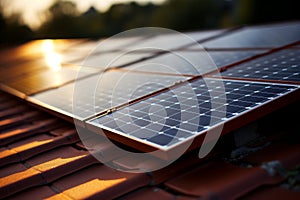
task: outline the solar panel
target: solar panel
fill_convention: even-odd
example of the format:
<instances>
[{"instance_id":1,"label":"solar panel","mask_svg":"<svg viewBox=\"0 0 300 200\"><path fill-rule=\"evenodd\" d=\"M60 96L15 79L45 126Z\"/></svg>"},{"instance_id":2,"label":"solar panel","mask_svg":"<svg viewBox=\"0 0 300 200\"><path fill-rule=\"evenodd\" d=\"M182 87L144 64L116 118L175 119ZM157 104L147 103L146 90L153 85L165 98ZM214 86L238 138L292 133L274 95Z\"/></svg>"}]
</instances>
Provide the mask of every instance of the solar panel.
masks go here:
<instances>
[{"instance_id":1,"label":"solar panel","mask_svg":"<svg viewBox=\"0 0 300 200\"><path fill-rule=\"evenodd\" d=\"M246 28L239 29L222 37L203 43L203 46L209 48L253 48L270 47L268 48L283 46L300 40L300 23L288 23L290 24L267 26L245 27Z\"/></svg>"},{"instance_id":2,"label":"solar panel","mask_svg":"<svg viewBox=\"0 0 300 200\"><path fill-rule=\"evenodd\" d=\"M133 43L129 46L125 50L139 49L141 48L145 50L146 49L151 50L161 50L166 51L181 48L189 45L193 45L198 41L212 37L217 35L223 32L225 30L215 30L209 31L195 32L191 32L183 34L175 31L173 31L166 29L149 28L149 33L153 33L154 37L139 43Z\"/></svg>"},{"instance_id":3,"label":"solar panel","mask_svg":"<svg viewBox=\"0 0 300 200\"><path fill-rule=\"evenodd\" d=\"M251 61L240 65L229 68L225 71L221 73L222 76L227 77L248 78L269 80L282 81L300 82L300 49L286 49Z\"/></svg>"},{"instance_id":4,"label":"solar panel","mask_svg":"<svg viewBox=\"0 0 300 200\"><path fill-rule=\"evenodd\" d=\"M186 80L186 77L176 76L158 76L154 75L120 71L108 71L102 74L95 75L78 81L75 83L71 83L58 88L41 93L30 97L29 100L47 107L51 109L75 118L83 119L91 116L95 114L131 101L135 99L152 93L156 91L172 85L176 82Z\"/></svg>"},{"instance_id":5,"label":"solar panel","mask_svg":"<svg viewBox=\"0 0 300 200\"><path fill-rule=\"evenodd\" d=\"M88 124L105 129L143 143L163 150L167 150L181 143L198 136L208 130L219 124L225 123L236 117L241 117L246 112L257 108L267 103L292 91L298 89L295 86L260 83L254 83L238 81L231 81L227 80L223 82L219 79L199 79L194 81L180 86L168 91L149 98L140 102L136 103L107 115L93 119L87 122Z\"/></svg>"},{"instance_id":6,"label":"solar panel","mask_svg":"<svg viewBox=\"0 0 300 200\"><path fill-rule=\"evenodd\" d=\"M218 68L234 63L261 53L264 52L259 50L253 51L211 51L207 52L201 51L197 51L184 50L180 51L175 51L143 61L142 63L138 63L131 65L125 68L127 69L146 72L165 73L173 73L191 75L198 75L207 73L216 70L218 66Z\"/></svg>"},{"instance_id":7,"label":"solar panel","mask_svg":"<svg viewBox=\"0 0 300 200\"><path fill-rule=\"evenodd\" d=\"M16 90L27 95L29 95L51 89L52 88L58 87L69 82L76 80L80 67L76 66L68 67L62 67L57 71L52 70L45 66L43 70L37 70L27 74L23 74L15 73L15 77L5 81L5 85L15 89ZM80 77L84 77L92 74L97 73L97 70L88 68L90 69L83 71L79 75ZM7 75L12 74L12 77L14 73L13 69L8 70ZM2 75L0 75L0 79L2 79ZM3 74L4 79L6 74Z\"/></svg>"}]
</instances>

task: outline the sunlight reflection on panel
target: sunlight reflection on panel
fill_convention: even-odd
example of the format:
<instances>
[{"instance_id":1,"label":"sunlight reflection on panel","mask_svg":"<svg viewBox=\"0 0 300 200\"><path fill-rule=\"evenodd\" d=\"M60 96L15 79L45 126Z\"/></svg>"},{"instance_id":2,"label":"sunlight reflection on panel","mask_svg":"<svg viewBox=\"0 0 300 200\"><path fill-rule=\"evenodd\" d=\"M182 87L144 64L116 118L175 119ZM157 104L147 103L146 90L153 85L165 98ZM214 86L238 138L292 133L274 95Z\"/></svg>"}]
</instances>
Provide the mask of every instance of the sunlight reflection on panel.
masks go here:
<instances>
[{"instance_id":1,"label":"sunlight reflection on panel","mask_svg":"<svg viewBox=\"0 0 300 200\"><path fill-rule=\"evenodd\" d=\"M48 67L54 71L59 71L61 68L61 63L62 59L61 55L56 52L54 48L53 41L51 40L44 40L42 44L42 52L44 53L45 61Z\"/></svg>"}]
</instances>

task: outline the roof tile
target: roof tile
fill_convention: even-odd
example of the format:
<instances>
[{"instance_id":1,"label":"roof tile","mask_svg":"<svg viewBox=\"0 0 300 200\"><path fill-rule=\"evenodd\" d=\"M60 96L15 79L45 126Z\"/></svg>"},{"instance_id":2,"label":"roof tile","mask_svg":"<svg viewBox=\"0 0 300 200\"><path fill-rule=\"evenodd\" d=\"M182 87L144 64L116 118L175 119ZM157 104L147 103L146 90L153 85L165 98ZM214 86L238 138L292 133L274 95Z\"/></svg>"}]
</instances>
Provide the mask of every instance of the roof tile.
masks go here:
<instances>
[{"instance_id":1,"label":"roof tile","mask_svg":"<svg viewBox=\"0 0 300 200\"><path fill-rule=\"evenodd\" d=\"M25 125L17 126L13 128L8 130L9 131L4 131L0 133L0 145L6 145L12 142L35 134L41 132L48 131L57 127L58 126L59 126L58 120L54 118L49 118L51 119L45 119L37 121L35 121L30 124L29 123Z\"/></svg>"},{"instance_id":2,"label":"roof tile","mask_svg":"<svg viewBox=\"0 0 300 200\"><path fill-rule=\"evenodd\" d=\"M4 110L19 104L19 102L14 100L10 100L0 99L0 104L1 102L0 107L0 111ZM0 93L1 95L3 94L1 93Z\"/></svg>"},{"instance_id":3,"label":"roof tile","mask_svg":"<svg viewBox=\"0 0 300 200\"><path fill-rule=\"evenodd\" d=\"M60 190L63 194L68 196L74 199L109 199L117 197L122 195L128 192L138 188L146 185L150 183L150 178L145 174L138 174L121 172L110 168L104 165L99 165L99 164L84 169L76 173L63 178L53 183L53 186Z\"/></svg>"},{"instance_id":4,"label":"roof tile","mask_svg":"<svg viewBox=\"0 0 300 200\"><path fill-rule=\"evenodd\" d=\"M286 188L279 186L274 187L262 188L251 193L243 198L241 198L246 200L254 199L258 200L273 199L282 199L295 200L299 200L300 196L300 192L298 189L298 191Z\"/></svg>"},{"instance_id":5,"label":"roof tile","mask_svg":"<svg viewBox=\"0 0 300 200\"><path fill-rule=\"evenodd\" d=\"M68 148L66 147L51 151L35 157L31 159L26 161L26 165L31 166L31 167L25 170L20 171L16 173L12 173L0 179L0 192L1 196L5 197L10 195L18 191L20 191L30 187L37 186L51 182L63 176L79 170L83 168L96 162L94 158L85 152L79 151L70 147Z\"/></svg>"},{"instance_id":6,"label":"roof tile","mask_svg":"<svg viewBox=\"0 0 300 200\"><path fill-rule=\"evenodd\" d=\"M22 190L31 187L39 185L45 183L42 177L41 175L40 177L40 172L32 168L20 172L9 175L0 179L0 196L3 198Z\"/></svg>"},{"instance_id":7,"label":"roof tile","mask_svg":"<svg viewBox=\"0 0 300 200\"><path fill-rule=\"evenodd\" d=\"M144 188L133 192L120 198L120 199L125 200L141 200L139 199L148 200L158 199L161 200L171 200L175 199L175 196L159 188L153 187L154 188L150 187L151 188Z\"/></svg>"},{"instance_id":8,"label":"roof tile","mask_svg":"<svg viewBox=\"0 0 300 200\"><path fill-rule=\"evenodd\" d=\"M24 123L24 120L27 120L33 117L39 116L37 115L40 114L36 111L29 111L22 114L19 114L16 116L11 117L11 118L0 120L0 130L2 130L8 127L10 127L15 126L19 124Z\"/></svg>"},{"instance_id":9,"label":"roof tile","mask_svg":"<svg viewBox=\"0 0 300 200\"><path fill-rule=\"evenodd\" d=\"M282 177L273 177L269 176L267 172L262 169L258 167L248 168L243 168L232 165L227 163L221 162L210 162L183 174L173 179L166 182L165 185L170 188L176 191L184 194L191 195L208 198L216 197L224 199L229 198L236 198L262 185L269 184L273 184L282 181Z\"/></svg>"},{"instance_id":10,"label":"roof tile","mask_svg":"<svg viewBox=\"0 0 300 200\"><path fill-rule=\"evenodd\" d=\"M300 145L298 144L291 144L280 142L282 143L277 143L269 146L258 152L251 154L243 159L245 160L245 161L257 164L262 164L266 162L274 161L279 160L283 166L287 168L294 168L296 164L300 164Z\"/></svg>"},{"instance_id":11,"label":"roof tile","mask_svg":"<svg viewBox=\"0 0 300 200\"><path fill-rule=\"evenodd\" d=\"M160 188L156 187L146 187L148 188L143 188L130 193L119 198L121 200L141 200L139 199L148 200L158 199L161 200L175 200L173 199L180 200L195 200L200 198L190 196L176 195L168 192Z\"/></svg>"},{"instance_id":12,"label":"roof tile","mask_svg":"<svg viewBox=\"0 0 300 200\"><path fill-rule=\"evenodd\" d=\"M0 168L0 179L2 179L2 178L10 175L16 173L23 171L27 169L26 166L20 163L16 163L18 164L14 164L3 167Z\"/></svg>"},{"instance_id":13,"label":"roof tile","mask_svg":"<svg viewBox=\"0 0 300 200\"><path fill-rule=\"evenodd\" d=\"M11 200L28 199L44 199L48 197L52 196L56 194L50 187L46 186L39 186L41 187L32 188L29 190L23 191L25 192L17 193L17 194L7 198L7 199Z\"/></svg>"},{"instance_id":14,"label":"roof tile","mask_svg":"<svg viewBox=\"0 0 300 200\"><path fill-rule=\"evenodd\" d=\"M51 136L44 134L39 134L21 141L22 142L17 142L10 145L9 146L10 149L6 149L2 151L0 149L0 158L4 161L0 163L0 166L15 162L22 161L24 161L29 158L39 154L41 153L64 145L71 144L79 140L74 130L71 131L66 131L64 135L56 137Z\"/></svg>"},{"instance_id":15,"label":"roof tile","mask_svg":"<svg viewBox=\"0 0 300 200\"><path fill-rule=\"evenodd\" d=\"M11 107L8 109L7 109L0 111L0 118L8 117L9 116L15 114L21 113L25 111L26 110L28 110L28 106L23 105L19 105L17 106Z\"/></svg>"}]
</instances>

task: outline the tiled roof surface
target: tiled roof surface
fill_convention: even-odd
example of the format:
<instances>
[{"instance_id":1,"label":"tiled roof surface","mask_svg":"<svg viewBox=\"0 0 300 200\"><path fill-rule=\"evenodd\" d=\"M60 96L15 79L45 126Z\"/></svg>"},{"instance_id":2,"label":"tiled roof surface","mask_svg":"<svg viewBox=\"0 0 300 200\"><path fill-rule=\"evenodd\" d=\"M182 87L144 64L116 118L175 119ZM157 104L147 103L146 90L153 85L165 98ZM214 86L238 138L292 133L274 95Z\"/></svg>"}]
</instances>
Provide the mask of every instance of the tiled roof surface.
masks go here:
<instances>
[{"instance_id":1,"label":"tiled roof surface","mask_svg":"<svg viewBox=\"0 0 300 200\"><path fill-rule=\"evenodd\" d=\"M300 139L299 135L300 129L298 116L300 108L299 99L293 104L286 105L282 108L222 137L212 152L205 159L199 159L198 150L190 151L173 163L165 168L150 173L129 173L112 169L96 160L86 148L81 142L73 123L57 117L36 107L24 100L7 93L0 91L0 199L7 199L155 199L237 199L300 199ZM0 81L19 87L26 93L31 94L31 88L26 88L21 83L23 74L35 74L44 72L46 77L51 75L43 69L38 70L40 55L31 50L23 52L34 55L34 59L29 62L25 62L27 67L25 71L19 70L25 68L20 63L24 56L12 50L6 50L1 55L1 63L7 63L17 74L6 74L4 68L0 67ZM82 44L89 48L95 44L79 40L75 40L68 43L61 42L60 50L64 50L72 45ZM111 147L105 143L96 141L98 151L111 152ZM120 166L129 169L148 163L141 163L129 162L130 166ZM114 165L118 166L120 160L131 158L120 156L112 161ZM68 81L73 75L67 72L63 80ZM246 41L239 37L240 42L234 46L245 45ZM222 47L229 48L225 42L220 39L218 41ZM259 51L270 48L268 42ZM213 43L207 42L207 48L214 48ZM228 65L237 61L222 61ZM50 86L54 88L56 83L50 82ZM286 41L280 40L280 45ZM19 97L23 96L13 91ZM49 87L45 81L44 86ZM219 52L215 49L210 50ZM10 55L19 55L14 57Z\"/></svg>"}]
</instances>

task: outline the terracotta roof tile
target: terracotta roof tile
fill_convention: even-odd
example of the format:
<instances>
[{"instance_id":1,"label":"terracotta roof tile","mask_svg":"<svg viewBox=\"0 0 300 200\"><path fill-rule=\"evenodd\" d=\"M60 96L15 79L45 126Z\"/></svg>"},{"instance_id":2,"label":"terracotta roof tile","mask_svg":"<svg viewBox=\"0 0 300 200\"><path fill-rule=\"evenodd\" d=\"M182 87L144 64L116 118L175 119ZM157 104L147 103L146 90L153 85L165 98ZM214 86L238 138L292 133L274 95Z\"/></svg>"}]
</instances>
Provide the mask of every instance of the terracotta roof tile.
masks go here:
<instances>
[{"instance_id":1,"label":"terracotta roof tile","mask_svg":"<svg viewBox=\"0 0 300 200\"><path fill-rule=\"evenodd\" d=\"M46 186L43 186L39 187L32 188L29 190L23 191L25 192L17 193L17 194L7 198L6 199L12 200L29 199L44 199L48 197L50 197L56 194L50 187Z\"/></svg>"},{"instance_id":2,"label":"terracotta roof tile","mask_svg":"<svg viewBox=\"0 0 300 200\"><path fill-rule=\"evenodd\" d=\"M141 200L139 199L148 200L158 199L161 200L171 200L175 199L175 197L174 195L163 190L159 188L154 187L150 187L148 188L144 188L133 192L120 198L120 199L125 200Z\"/></svg>"},{"instance_id":3,"label":"terracotta roof tile","mask_svg":"<svg viewBox=\"0 0 300 200\"><path fill-rule=\"evenodd\" d=\"M29 166L24 170L20 171L16 173L12 173L0 179L0 193L2 197L8 196L18 191L20 191L30 187L37 186L53 181L63 176L79 170L83 168L96 162L95 159L85 152L79 151L73 148L69 147L66 147L58 149L43 154L26 161L26 166Z\"/></svg>"},{"instance_id":4,"label":"terracotta roof tile","mask_svg":"<svg viewBox=\"0 0 300 200\"><path fill-rule=\"evenodd\" d=\"M277 143L263 149L262 150L255 153L251 154L243 159L244 161L254 163L259 165L267 162L274 161L279 161L284 167L289 168L293 168L297 165L300 164L300 145L298 144L290 144L282 142L281 143Z\"/></svg>"},{"instance_id":5,"label":"terracotta roof tile","mask_svg":"<svg viewBox=\"0 0 300 200\"><path fill-rule=\"evenodd\" d=\"M251 193L242 198L243 199L247 200L254 199L258 200L273 199L282 199L295 200L299 200L300 196L300 191L298 190L289 189L282 186L275 186L277 187L272 187L262 188Z\"/></svg>"},{"instance_id":6,"label":"terracotta roof tile","mask_svg":"<svg viewBox=\"0 0 300 200\"><path fill-rule=\"evenodd\" d=\"M20 102L14 100L4 99L0 99L0 111L4 110L16 105L20 104ZM2 94L1 92L0 94Z\"/></svg>"},{"instance_id":7,"label":"terracotta roof tile","mask_svg":"<svg viewBox=\"0 0 300 200\"><path fill-rule=\"evenodd\" d=\"M33 117L34 117L38 116L38 112L36 111L30 111L23 113L16 116L11 117L7 119L0 120L0 130L2 130L8 127L10 127L15 126L19 124L24 123L24 120L27 120Z\"/></svg>"},{"instance_id":8,"label":"terracotta roof tile","mask_svg":"<svg viewBox=\"0 0 300 200\"><path fill-rule=\"evenodd\" d=\"M0 159L3 161L0 163L0 167L2 165L20 161L24 161L29 158L51 149L53 149L57 147L69 144L71 144L79 140L79 139L74 129L72 129L68 131L66 130L61 136L55 137L45 134L41 134L30 137L18 142L12 144L7 146L10 149L6 149L0 150Z\"/></svg>"},{"instance_id":9,"label":"terracotta roof tile","mask_svg":"<svg viewBox=\"0 0 300 200\"><path fill-rule=\"evenodd\" d=\"M202 162L206 162L205 161L204 159L199 159L198 156L198 152L196 151L194 151L177 160L177 161L166 167L156 171L149 173L151 176L153 180L153 183L158 184L159 184L167 180L179 175L186 171L186 169L191 169L198 166L199 164L200 166ZM214 156L212 155L208 155L207 159L209 160L209 156Z\"/></svg>"},{"instance_id":10,"label":"terracotta roof tile","mask_svg":"<svg viewBox=\"0 0 300 200\"><path fill-rule=\"evenodd\" d=\"M269 176L267 172L262 169L258 167L248 168L243 168L232 165L227 163L221 162L210 162L191 170L193 171L188 171L171 180L168 181L164 184L168 187L176 191L184 194L197 196L201 197L210 198L214 197L223 199L232 198L236 198L262 185L269 184L273 184L282 181L282 177L273 177Z\"/></svg>"},{"instance_id":11,"label":"terracotta roof tile","mask_svg":"<svg viewBox=\"0 0 300 200\"><path fill-rule=\"evenodd\" d=\"M173 199L180 200L195 200L199 199L199 198L191 196L186 196L178 194L173 194L160 188L156 187L146 187L148 188L143 188L130 193L119 198L117 199L124 200L137 200L141 199L150 200L156 199L163 200L175 200Z\"/></svg>"},{"instance_id":12,"label":"terracotta roof tile","mask_svg":"<svg viewBox=\"0 0 300 200\"><path fill-rule=\"evenodd\" d=\"M3 167L0 168L0 176L1 180L2 178L10 175L16 173L23 171L27 169L26 166L20 163L16 163L18 164L14 164Z\"/></svg>"},{"instance_id":13,"label":"terracotta roof tile","mask_svg":"<svg viewBox=\"0 0 300 200\"><path fill-rule=\"evenodd\" d=\"M40 174L40 172L32 168L20 172L9 175L0 179L0 196L3 198L10 195L27 188L43 184L45 182Z\"/></svg>"},{"instance_id":14,"label":"terracotta roof tile","mask_svg":"<svg viewBox=\"0 0 300 200\"><path fill-rule=\"evenodd\" d=\"M21 113L25 111L26 110L28 110L28 106L22 105L16 105L18 106L11 107L8 109L7 109L0 111L0 118L8 117L9 116L15 114Z\"/></svg>"},{"instance_id":15,"label":"terracotta roof tile","mask_svg":"<svg viewBox=\"0 0 300 200\"><path fill-rule=\"evenodd\" d=\"M65 177L53 183L53 186L58 189L62 193L74 199L111 199L119 196L133 190L138 188L149 184L151 180L146 174L142 174L128 173L118 171L110 168L104 165L99 165L99 164L84 169L74 174Z\"/></svg>"},{"instance_id":16,"label":"terracotta roof tile","mask_svg":"<svg viewBox=\"0 0 300 200\"><path fill-rule=\"evenodd\" d=\"M45 119L37 121L35 121L29 124L18 126L12 128L6 131L4 131L0 132L0 145L6 145L14 141L33 135L40 132L48 131L58 126L58 120L54 118L49 118L51 119Z\"/></svg>"}]
</instances>

